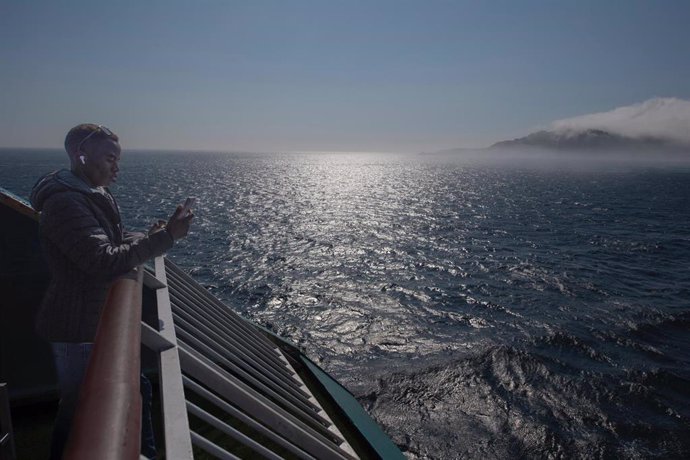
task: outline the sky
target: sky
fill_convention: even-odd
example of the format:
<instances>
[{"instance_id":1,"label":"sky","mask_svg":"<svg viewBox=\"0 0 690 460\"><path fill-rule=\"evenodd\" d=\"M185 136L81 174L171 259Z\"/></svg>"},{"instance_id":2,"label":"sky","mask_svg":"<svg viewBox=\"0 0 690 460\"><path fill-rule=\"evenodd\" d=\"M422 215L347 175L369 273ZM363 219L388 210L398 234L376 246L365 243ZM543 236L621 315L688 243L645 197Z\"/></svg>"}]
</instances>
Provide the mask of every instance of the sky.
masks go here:
<instances>
[{"instance_id":1,"label":"sky","mask_svg":"<svg viewBox=\"0 0 690 460\"><path fill-rule=\"evenodd\" d=\"M499 1L374 0L272 1L56 1L0 0L0 147L61 147L66 132L77 123L92 122L108 126L119 135L124 149L162 149L232 151L342 151L417 152L488 145L496 141L518 137L563 120L641 103L653 98L690 99L690 1L543 0Z\"/></svg>"}]
</instances>

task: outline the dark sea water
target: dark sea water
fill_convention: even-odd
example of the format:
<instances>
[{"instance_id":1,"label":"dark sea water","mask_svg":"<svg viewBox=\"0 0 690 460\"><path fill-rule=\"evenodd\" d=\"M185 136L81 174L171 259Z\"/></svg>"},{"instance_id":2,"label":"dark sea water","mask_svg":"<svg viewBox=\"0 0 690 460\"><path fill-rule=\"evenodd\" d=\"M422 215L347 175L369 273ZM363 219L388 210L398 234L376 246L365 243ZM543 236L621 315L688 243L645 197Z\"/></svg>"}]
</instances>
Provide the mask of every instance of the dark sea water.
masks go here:
<instances>
[{"instance_id":1,"label":"dark sea water","mask_svg":"<svg viewBox=\"0 0 690 460\"><path fill-rule=\"evenodd\" d=\"M163 218L189 194L199 197L193 232L168 255L234 309L285 336L348 387L410 458L690 458L690 164L661 165L652 162L583 164L580 160L548 166L541 161L494 164L435 157L338 154L308 155L241 155L124 152L119 181L114 187L128 229L146 229L154 219ZM0 186L26 197L39 174L67 165L63 152L0 151Z\"/></svg>"}]
</instances>

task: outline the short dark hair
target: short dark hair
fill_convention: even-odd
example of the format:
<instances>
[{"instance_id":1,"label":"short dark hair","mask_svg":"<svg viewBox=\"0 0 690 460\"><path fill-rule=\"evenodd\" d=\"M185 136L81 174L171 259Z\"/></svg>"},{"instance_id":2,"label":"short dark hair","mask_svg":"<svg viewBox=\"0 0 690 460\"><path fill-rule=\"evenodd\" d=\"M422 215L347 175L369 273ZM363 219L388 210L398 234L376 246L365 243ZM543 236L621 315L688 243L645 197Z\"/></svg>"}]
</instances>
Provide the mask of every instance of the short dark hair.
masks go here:
<instances>
[{"instance_id":1,"label":"short dark hair","mask_svg":"<svg viewBox=\"0 0 690 460\"><path fill-rule=\"evenodd\" d=\"M112 140L118 143L119 139L114 133L111 135L106 134L104 131L99 129L99 125L88 123L83 124L80 124L70 129L65 138L64 145L68 154L76 153L76 150L79 144L88 136L95 131L98 131L89 138L89 143L92 139L103 140Z\"/></svg>"}]
</instances>

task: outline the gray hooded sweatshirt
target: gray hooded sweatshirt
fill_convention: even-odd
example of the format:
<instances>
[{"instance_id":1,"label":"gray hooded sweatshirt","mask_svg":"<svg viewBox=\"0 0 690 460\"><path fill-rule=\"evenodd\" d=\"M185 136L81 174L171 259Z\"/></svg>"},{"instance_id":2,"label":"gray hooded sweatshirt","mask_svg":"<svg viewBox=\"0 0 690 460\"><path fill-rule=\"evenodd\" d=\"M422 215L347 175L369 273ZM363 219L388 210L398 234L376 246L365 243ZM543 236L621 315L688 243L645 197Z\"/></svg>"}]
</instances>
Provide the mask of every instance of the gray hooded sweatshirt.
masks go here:
<instances>
[{"instance_id":1,"label":"gray hooded sweatshirt","mask_svg":"<svg viewBox=\"0 0 690 460\"><path fill-rule=\"evenodd\" d=\"M173 239L167 231L161 231L149 236L141 234L128 234L123 231L119 210L114 198L106 188L93 188L68 170L61 170L46 175L37 182L32 191L30 200L34 208L41 212L40 223L40 238L44 253L51 275L51 280L37 316L36 325L38 334L50 342L93 342L101 312L110 286L113 281L149 259L161 255L173 245Z\"/></svg>"}]
</instances>

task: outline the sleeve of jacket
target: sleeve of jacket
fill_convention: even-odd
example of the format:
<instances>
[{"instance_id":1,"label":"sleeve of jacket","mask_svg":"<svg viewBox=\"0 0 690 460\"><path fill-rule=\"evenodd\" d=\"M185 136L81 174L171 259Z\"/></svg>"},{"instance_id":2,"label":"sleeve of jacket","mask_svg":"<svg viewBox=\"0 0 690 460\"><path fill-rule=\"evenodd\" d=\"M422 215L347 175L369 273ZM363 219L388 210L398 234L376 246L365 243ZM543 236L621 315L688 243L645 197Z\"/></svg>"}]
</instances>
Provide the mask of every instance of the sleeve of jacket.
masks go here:
<instances>
[{"instance_id":1,"label":"sleeve of jacket","mask_svg":"<svg viewBox=\"0 0 690 460\"><path fill-rule=\"evenodd\" d=\"M78 192L67 192L54 195L45 202L41 217L41 226L44 237L51 241L64 255L80 269L99 277L110 278L122 275L151 258L161 255L173 245L173 240L168 232L163 231L136 239L129 239L121 245L114 245L94 215L85 196Z\"/></svg>"},{"instance_id":2,"label":"sleeve of jacket","mask_svg":"<svg viewBox=\"0 0 690 460\"><path fill-rule=\"evenodd\" d=\"M123 239L124 243L126 243L130 244L134 243L138 240L146 237L147 235L141 232L132 232L124 230L123 233Z\"/></svg>"}]
</instances>

